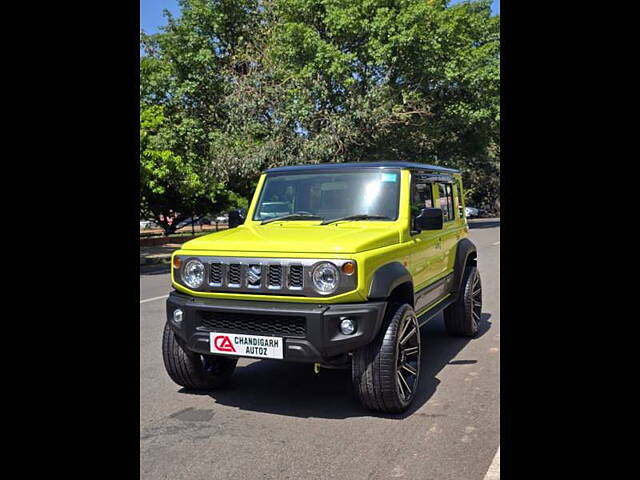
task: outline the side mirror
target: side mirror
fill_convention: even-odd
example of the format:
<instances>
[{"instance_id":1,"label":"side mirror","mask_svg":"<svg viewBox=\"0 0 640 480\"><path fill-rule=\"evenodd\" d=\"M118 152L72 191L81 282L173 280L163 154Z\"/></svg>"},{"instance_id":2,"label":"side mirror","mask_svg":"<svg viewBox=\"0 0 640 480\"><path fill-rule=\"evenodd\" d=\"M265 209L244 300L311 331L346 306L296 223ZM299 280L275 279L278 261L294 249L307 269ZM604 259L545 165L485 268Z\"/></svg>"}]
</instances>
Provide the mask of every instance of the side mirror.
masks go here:
<instances>
[{"instance_id":1,"label":"side mirror","mask_svg":"<svg viewBox=\"0 0 640 480\"><path fill-rule=\"evenodd\" d=\"M420 212L415 218L415 227L420 230L439 230L443 228L443 213L442 209L438 208L423 208Z\"/></svg>"},{"instance_id":2,"label":"side mirror","mask_svg":"<svg viewBox=\"0 0 640 480\"><path fill-rule=\"evenodd\" d=\"M234 228L244 223L245 218L244 217L242 209L237 209L229 211L228 216L228 228Z\"/></svg>"}]
</instances>

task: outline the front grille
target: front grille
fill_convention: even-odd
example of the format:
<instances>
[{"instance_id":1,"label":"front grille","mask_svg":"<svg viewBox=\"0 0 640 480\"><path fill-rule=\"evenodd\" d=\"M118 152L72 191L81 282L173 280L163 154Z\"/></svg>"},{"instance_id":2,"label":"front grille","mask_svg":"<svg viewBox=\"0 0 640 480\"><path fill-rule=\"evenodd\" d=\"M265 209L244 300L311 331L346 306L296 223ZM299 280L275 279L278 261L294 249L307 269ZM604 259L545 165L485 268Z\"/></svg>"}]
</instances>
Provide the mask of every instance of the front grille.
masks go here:
<instances>
[{"instance_id":1,"label":"front grille","mask_svg":"<svg viewBox=\"0 0 640 480\"><path fill-rule=\"evenodd\" d=\"M313 297L322 296L314 288L311 281L311 273L313 268L318 262L325 261L334 262L339 269L347 260L339 259L301 258L238 257L200 256L201 261L205 264L205 285L199 290L209 293L221 293ZM357 284L357 275L342 277L336 295L356 289Z\"/></svg>"},{"instance_id":2,"label":"front grille","mask_svg":"<svg viewBox=\"0 0 640 480\"><path fill-rule=\"evenodd\" d=\"M242 313L215 312L199 311L200 323L200 328L210 331L262 335L269 335L289 337L306 337L306 321L304 317L295 316L265 315Z\"/></svg>"},{"instance_id":3,"label":"front grille","mask_svg":"<svg viewBox=\"0 0 640 480\"><path fill-rule=\"evenodd\" d=\"M270 265L268 271L268 287L275 288L282 288L282 265Z\"/></svg>"},{"instance_id":4,"label":"front grille","mask_svg":"<svg viewBox=\"0 0 640 480\"><path fill-rule=\"evenodd\" d=\"M240 286L241 278L241 264L230 264L228 271L228 286Z\"/></svg>"},{"instance_id":5,"label":"front grille","mask_svg":"<svg viewBox=\"0 0 640 480\"><path fill-rule=\"evenodd\" d=\"M215 286L221 286L223 277L222 268L222 263L211 263L210 266L210 283Z\"/></svg>"},{"instance_id":6,"label":"front grille","mask_svg":"<svg viewBox=\"0 0 640 480\"><path fill-rule=\"evenodd\" d=\"M289 284L289 288L303 288L303 265L291 265L289 268L289 278L288 280Z\"/></svg>"}]
</instances>

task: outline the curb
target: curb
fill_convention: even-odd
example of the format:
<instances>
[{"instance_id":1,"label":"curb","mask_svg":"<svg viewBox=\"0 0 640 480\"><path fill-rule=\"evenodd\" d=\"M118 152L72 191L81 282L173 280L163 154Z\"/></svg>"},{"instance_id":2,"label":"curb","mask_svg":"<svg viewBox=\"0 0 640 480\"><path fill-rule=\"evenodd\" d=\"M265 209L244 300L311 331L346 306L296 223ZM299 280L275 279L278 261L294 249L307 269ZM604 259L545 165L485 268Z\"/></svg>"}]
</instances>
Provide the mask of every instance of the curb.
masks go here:
<instances>
[{"instance_id":1,"label":"curb","mask_svg":"<svg viewBox=\"0 0 640 480\"><path fill-rule=\"evenodd\" d=\"M140 266L150 265L165 264L170 264L171 260L171 254L165 254L163 255L157 255L145 257L140 257Z\"/></svg>"},{"instance_id":2,"label":"curb","mask_svg":"<svg viewBox=\"0 0 640 480\"><path fill-rule=\"evenodd\" d=\"M183 244L179 243L169 243L164 245L165 248L159 251L155 250L158 253L153 253L152 254L153 250L145 252L141 251L140 254L140 266L147 265L170 264L173 252L181 248Z\"/></svg>"}]
</instances>

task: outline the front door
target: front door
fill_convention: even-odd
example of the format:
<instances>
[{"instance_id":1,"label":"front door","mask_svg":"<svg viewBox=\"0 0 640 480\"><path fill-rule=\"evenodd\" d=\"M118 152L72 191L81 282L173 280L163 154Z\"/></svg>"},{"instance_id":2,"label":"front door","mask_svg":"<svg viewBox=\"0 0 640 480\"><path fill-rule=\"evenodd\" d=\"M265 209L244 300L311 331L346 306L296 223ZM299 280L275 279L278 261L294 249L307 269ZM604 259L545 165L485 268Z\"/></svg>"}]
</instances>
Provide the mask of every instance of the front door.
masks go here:
<instances>
[{"instance_id":1,"label":"front door","mask_svg":"<svg viewBox=\"0 0 640 480\"><path fill-rule=\"evenodd\" d=\"M419 233L415 233L412 224L411 228L412 232L411 246L409 254L409 263L408 268L414 280L414 289L418 291L431 284L444 268L444 252L440 230L424 230ZM431 209L434 205L434 199L433 184L418 179L412 175L411 186L411 219L421 210L427 207Z\"/></svg>"}]
</instances>

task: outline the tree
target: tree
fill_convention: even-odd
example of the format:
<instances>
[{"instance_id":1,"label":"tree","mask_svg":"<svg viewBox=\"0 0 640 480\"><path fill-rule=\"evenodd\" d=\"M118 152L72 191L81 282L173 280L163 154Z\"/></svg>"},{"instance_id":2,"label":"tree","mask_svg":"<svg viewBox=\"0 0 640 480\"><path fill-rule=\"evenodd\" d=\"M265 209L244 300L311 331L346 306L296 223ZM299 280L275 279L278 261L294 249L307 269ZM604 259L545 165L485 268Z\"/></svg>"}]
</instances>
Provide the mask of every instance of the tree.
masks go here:
<instances>
[{"instance_id":1,"label":"tree","mask_svg":"<svg viewBox=\"0 0 640 480\"><path fill-rule=\"evenodd\" d=\"M180 0L181 16L177 20L168 14L168 25L161 34L140 37L145 53L141 58L141 109L162 108L162 121L146 154L140 153L150 170L161 172L166 180L171 175L191 197L217 202L226 192L249 197L262 169L285 164L354 161L407 160L461 167L472 204L496 201L499 192L499 17L491 17L489 0L468 2L451 6L444 0ZM156 200L170 206L180 201L165 190ZM159 181L149 173L141 182Z\"/></svg>"},{"instance_id":2,"label":"tree","mask_svg":"<svg viewBox=\"0 0 640 480\"><path fill-rule=\"evenodd\" d=\"M479 202L488 196L496 196L499 188L499 156L495 155L499 141L499 17L491 17L489 1L470 2L448 7L445 1L330 0L319 2L308 0L287 0L273 3L277 12L268 53L275 68L277 80L289 84L292 100L287 107L295 106L292 117L308 142L317 143L319 148L304 148L295 155L304 157L305 150L320 161L412 160L458 167L463 170L466 184L476 193L474 201Z\"/></svg>"},{"instance_id":3,"label":"tree","mask_svg":"<svg viewBox=\"0 0 640 480\"><path fill-rule=\"evenodd\" d=\"M167 235L174 232L178 223L187 217L215 210L220 210L228 205L231 199L231 192L225 191L224 186L209 178L206 166L194 162L190 162L181 156L174 153L171 138L173 129L167 127L164 115L164 106L156 105L148 107L141 106L140 134L141 215L154 217Z\"/></svg>"}]
</instances>

